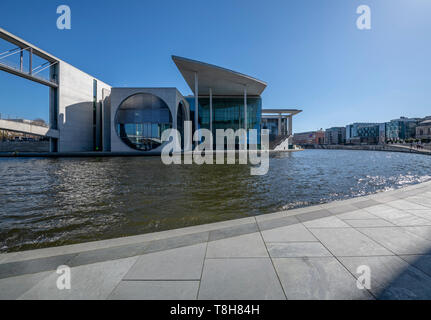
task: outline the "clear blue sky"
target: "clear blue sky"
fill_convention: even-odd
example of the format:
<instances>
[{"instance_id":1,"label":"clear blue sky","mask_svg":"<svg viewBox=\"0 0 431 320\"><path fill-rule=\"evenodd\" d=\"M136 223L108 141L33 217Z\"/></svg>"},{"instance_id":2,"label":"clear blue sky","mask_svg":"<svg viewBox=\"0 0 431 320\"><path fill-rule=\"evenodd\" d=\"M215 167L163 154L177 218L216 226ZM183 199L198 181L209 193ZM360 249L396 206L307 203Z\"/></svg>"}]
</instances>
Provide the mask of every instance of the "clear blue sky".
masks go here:
<instances>
[{"instance_id":1,"label":"clear blue sky","mask_svg":"<svg viewBox=\"0 0 431 320\"><path fill-rule=\"evenodd\" d=\"M142 0L69 0L19 1L1 0L0 5L0 23L2 27L113 86L175 86L186 96L190 91L171 59L172 54L208 62L251 75L267 82L268 86L263 95L264 108L300 107L305 111L294 119L295 132L345 125L357 121L382 122L402 116L419 117L431 115L431 0L278 0L213 0L150 1ZM0 72L0 112L34 118L40 116L48 118L47 89ZM362 4L370 5L372 12L372 30L362 32L356 28L356 8ZM72 12L72 31L63 31L56 28L56 7L61 4L70 5Z\"/></svg>"}]
</instances>

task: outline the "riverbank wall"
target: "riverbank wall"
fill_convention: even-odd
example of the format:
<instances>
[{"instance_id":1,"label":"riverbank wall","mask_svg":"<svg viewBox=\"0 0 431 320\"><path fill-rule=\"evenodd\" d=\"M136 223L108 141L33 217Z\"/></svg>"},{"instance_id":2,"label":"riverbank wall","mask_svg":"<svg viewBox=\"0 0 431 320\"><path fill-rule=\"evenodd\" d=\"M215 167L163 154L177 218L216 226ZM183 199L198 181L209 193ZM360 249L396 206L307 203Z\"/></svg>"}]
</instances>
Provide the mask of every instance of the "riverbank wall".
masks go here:
<instances>
[{"instance_id":1,"label":"riverbank wall","mask_svg":"<svg viewBox=\"0 0 431 320\"><path fill-rule=\"evenodd\" d=\"M402 146L386 145L310 145L305 147L305 149L314 149L337 150L359 150L374 151L397 152L411 153L424 154L431 155L431 151L427 150L423 150L413 149L406 147Z\"/></svg>"},{"instance_id":2,"label":"riverbank wall","mask_svg":"<svg viewBox=\"0 0 431 320\"><path fill-rule=\"evenodd\" d=\"M50 146L49 141L0 141L0 152L7 153L20 152L43 153L48 153L50 149Z\"/></svg>"}]
</instances>

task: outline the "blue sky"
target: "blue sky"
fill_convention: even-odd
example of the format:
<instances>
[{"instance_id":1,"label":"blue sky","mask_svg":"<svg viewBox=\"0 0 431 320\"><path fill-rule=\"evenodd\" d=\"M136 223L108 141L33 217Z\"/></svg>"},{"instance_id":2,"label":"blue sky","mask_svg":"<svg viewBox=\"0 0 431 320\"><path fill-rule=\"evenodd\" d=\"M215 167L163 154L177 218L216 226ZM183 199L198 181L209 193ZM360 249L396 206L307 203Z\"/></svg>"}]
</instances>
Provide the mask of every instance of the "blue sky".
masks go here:
<instances>
[{"instance_id":1,"label":"blue sky","mask_svg":"<svg viewBox=\"0 0 431 320\"><path fill-rule=\"evenodd\" d=\"M383 122L402 116L419 117L431 115L431 0L281 0L277 1L233 0L183 0L179 1L113 0L14 1L2 0L0 4L0 26L107 83L113 86L176 86L185 96L191 92L170 58L173 54L203 61L245 73L267 82L268 86L263 95L263 108L279 108L296 107L305 110L294 121L295 132L345 125L355 121ZM0 113L32 118L48 116L48 92L46 88L0 72ZM356 8L362 4L370 5L372 15L372 30L361 30L356 29ZM68 4L72 12L72 30L58 30L56 9L59 4Z\"/></svg>"}]
</instances>

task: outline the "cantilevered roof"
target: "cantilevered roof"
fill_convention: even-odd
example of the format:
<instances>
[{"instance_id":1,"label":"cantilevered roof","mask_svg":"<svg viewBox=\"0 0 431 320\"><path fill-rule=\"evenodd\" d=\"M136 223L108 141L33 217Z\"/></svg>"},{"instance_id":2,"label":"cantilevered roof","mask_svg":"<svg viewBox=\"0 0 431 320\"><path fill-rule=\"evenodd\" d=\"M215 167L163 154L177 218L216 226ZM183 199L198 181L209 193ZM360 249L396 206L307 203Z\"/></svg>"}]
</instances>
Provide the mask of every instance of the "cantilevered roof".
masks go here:
<instances>
[{"instance_id":1,"label":"cantilevered roof","mask_svg":"<svg viewBox=\"0 0 431 320\"><path fill-rule=\"evenodd\" d=\"M247 94L253 96L260 96L265 89L267 85L265 82L243 74L230 70L213 65L177 56L172 56L172 58L177 67L192 91L195 95L195 73L198 73L198 87L199 95L208 95L211 87L213 95L221 96L242 95L244 94L244 87L247 86Z\"/></svg>"},{"instance_id":2,"label":"cantilevered roof","mask_svg":"<svg viewBox=\"0 0 431 320\"><path fill-rule=\"evenodd\" d=\"M302 112L302 110L294 109L262 109L262 114L286 114L295 115Z\"/></svg>"}]
</instances>

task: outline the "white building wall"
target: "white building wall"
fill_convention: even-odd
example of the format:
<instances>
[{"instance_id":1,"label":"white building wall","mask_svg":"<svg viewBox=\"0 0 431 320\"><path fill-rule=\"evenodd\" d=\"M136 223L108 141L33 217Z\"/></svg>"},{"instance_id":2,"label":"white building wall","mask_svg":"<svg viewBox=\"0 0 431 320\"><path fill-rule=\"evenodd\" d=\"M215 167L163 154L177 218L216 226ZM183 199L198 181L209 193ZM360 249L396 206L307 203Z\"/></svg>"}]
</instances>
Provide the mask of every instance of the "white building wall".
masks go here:
<instances>
[{"instance_id":1,"label":"white building wall","mask_svg":"<svg viewBox=\"0 0 431 320\"><path fill-rule=\"evenodd\" d=\"M58 152L78 152L93 151L93 81L95 78L60 60L59 67L58 111L58 127L60 134L58 144ZM102 89L111 90L110 86L96 79L97 81L97 93L98 109L102 98Z\"/></svg>"}]
</instances>

